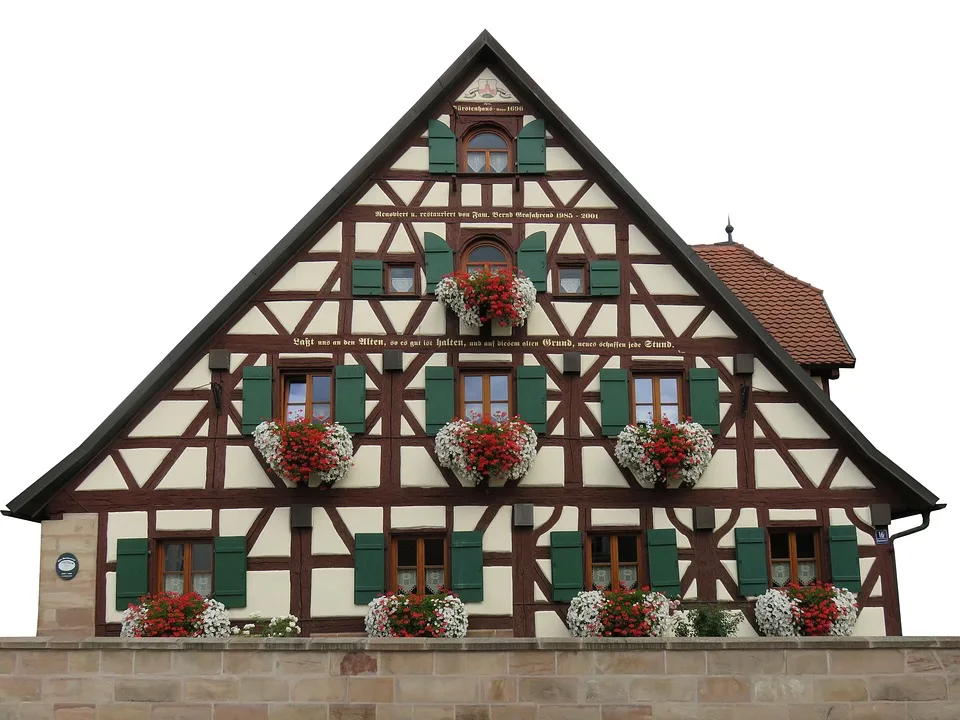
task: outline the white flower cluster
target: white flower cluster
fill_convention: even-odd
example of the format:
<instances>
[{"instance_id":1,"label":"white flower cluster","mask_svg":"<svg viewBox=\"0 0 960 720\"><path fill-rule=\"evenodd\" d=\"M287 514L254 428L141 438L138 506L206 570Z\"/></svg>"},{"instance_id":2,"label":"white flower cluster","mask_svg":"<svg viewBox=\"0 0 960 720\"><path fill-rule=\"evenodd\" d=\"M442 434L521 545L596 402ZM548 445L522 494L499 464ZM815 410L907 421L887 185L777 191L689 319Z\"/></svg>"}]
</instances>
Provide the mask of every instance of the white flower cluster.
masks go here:
<instances>
[{"instance_id":1,"label":"white flower cluster","mask_svg":"<svg viewBox=\"0 0 960 720\"><path fill-rule=\"evenodd\" d=\"M755 613L758 628L763 635L778 637L794 637L800 635L800 628L795 619L794 610L799 603L781 590L775 588L769 590L757 599ZM839 617L832 625L829 634L835 636L847 636L852 635L858 614L855 595L844 588L834 587L834 601L839 612Z\"/></svg>"},{"instance_id":2,"label":"white flower cluster","mask_svg":"<svg viewBox=\"0 0 960 720\"><path fill-rule=\"evenodd\" d=\"M230 622L225 606L219 601L206 597L196 637L215 638L222 638L231 636ZM142 624L146 617L149 607L148 603L129 607L124 613L121 628L121 637L137 637Z\"/></svg>"},{"instance_id":3,"label":"white flower cluster","mask_svg":"<svg viewBox=\"0 0 960 720\"><path fill-rule=\"evenodd\" d=\"M567 615L567 624L570 634L575 637L600 637L604 630L600 621L600 612L607 601L602 591L580 591L572 600ZM645 609L645 615L651 626L650 637L660 637L667 635L671 627L671 613L679 603L670 600L661 592L647 592L642 604Z\"/></svg>"},{"instance_id":4,"label":"white flower cluster","mask_svg":"<svg viewBox=\"0 0 960 720\"><path fill-rule=\"evenodd\" d=\"M254 622L245 624L241 627L233 627L231 631L233 635L248 637L252 636L261 637L291 637L299 635L301 631L298 618L291 614L274 617L267 623L263 623L261 613L255 612L250 614Z\"/></svg>"},{"instance_id":5,"label":"white flower cluster","mask_svg":"<svg viewBox=\"0 0 960 720\"><path fill-rule=\"evenodd\" d=\"M470 464L461 439L462 434L472 432L470 421L460 419L447 423L438 432L435 438L436 453L441 466L450 469L462 480L479 485L492 476L491 472L482 473L474 466ZM537 434L526 422L507 420L503 424L512 424L517 433L520 449L518 461L502 475L494 476L499 480L503 481L523 478L530 469L536 457L537 451Z\"/></svg>"},{"instance_id":6,"label":"white flower cluster","mask_svg":"<svg viewBox=\"0 0 960 720\"><path fill-rule=\"evenodd\" d=\"M482 323L476 307L468 307L463 293L455 277L448 276L440 280L435 289L435 295L438 300L454 311L463 324L470 327L481 327ZM517 327L522 326L533 310L536 300L536 289L533 283L528 278L521 276L514 276L513 281L514 306L518 319L511 324Z\"/></svg>"},{"instance_id":7,"label":"white flower cluster","mask_svg":"<svg viewBox=\"0 0 960 720\"><path fill-rule=\"evenodd\" d=\"M466 636L468 625L468 615L464 604L457 596L447 595L431 597L433 611L443 629L441 637L462 638ZM370 637L389 637L393 636L389 620L399 607L409 602L409 596L401 595L387 595L375 598L368 605L368 609L365 619L365 630Z\"/></svg>"},{"instance_id":8,"label":"white flower cluster","mask_svg":"<svg viewBox=\"0 0 960 720\"><path fill-rule=\"evenodd\" d=\"M650 425L627 425L620 433L615 448L615 457L620 464L635 473L642 484L652 486L661 481L660 475L647 456L643 444L649 440ZM694 444L683 465L678 470L681 487L694 487L699 481L711 459L713 440L711 432L698 423L692 422L682 422L675 425Z\"/></svg>"},{"instance_id":9,"label":"white flower cluster","mask_svg":"<svg viewBox=\"0 0 960 720\"><path fill-rule=\"evenodd\" d=\"M321 485L332 485L343 478L350 469L353 456L353 448L352 437L348 430L338 423L330 423L327 435L328 441L332 443L334 451L339 458L339 462L329 471L316 471L315 476ZM254 445L264 458L271 469L281 477L289 482L293 483L294 479L283 475L280 459L280 448L281 442L278 430L278 425L273 421L264 421L259 424L253 433Z\"/></svg>"}]
</instances>

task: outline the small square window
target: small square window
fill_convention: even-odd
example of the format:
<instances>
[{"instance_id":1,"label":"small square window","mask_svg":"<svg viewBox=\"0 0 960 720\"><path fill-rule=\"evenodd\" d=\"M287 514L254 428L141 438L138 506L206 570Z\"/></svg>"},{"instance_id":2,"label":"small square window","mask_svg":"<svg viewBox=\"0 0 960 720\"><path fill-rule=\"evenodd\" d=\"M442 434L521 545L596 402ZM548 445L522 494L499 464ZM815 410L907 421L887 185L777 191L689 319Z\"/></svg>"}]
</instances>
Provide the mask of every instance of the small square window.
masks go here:
<instances>
[{"instance_id":1,"label":"small square window","mask_svg":"<svg viewBox=\"0 0 960 720\"><path fill-rule=\"evenodd\" d=\"M386 270L387 272L387 290L388 294L415 294L416 290L416 268L412 265L388 265Z\"/></svg>"},{"instance_id":2,"label":"small square window","mask_svg":"<svg viewBox=\"0 0 960 720\"><path fill-rule=\"evenodd\" d=\"M583 266L558 267L558 281L557 294L562 294L581 295L585 293L585 275Z\"/></svg>"}]
</instances>

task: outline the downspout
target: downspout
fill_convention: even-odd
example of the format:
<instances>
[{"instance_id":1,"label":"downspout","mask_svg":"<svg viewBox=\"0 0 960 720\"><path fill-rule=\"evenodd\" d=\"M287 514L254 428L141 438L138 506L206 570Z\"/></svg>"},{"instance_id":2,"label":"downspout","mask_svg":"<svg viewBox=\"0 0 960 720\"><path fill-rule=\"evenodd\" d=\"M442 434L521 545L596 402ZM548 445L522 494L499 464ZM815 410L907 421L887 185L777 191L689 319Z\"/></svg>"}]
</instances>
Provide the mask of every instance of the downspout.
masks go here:
<instances>
[{"instance_id":1,"label":"downspout","mask_svg":"<svg viewBox=\"0 0 960 720\"><path fill-rule=\"evenodd\" d=\"M890 536L889 540L891 543L895 540L916 533L920 532L928 528L930 524L930 516L933 511L940 510L946 507L946 504L941 504L934 505L933 509L921 512L922 522L919 526L900 532Z\"/></svg>"}]
</instances>

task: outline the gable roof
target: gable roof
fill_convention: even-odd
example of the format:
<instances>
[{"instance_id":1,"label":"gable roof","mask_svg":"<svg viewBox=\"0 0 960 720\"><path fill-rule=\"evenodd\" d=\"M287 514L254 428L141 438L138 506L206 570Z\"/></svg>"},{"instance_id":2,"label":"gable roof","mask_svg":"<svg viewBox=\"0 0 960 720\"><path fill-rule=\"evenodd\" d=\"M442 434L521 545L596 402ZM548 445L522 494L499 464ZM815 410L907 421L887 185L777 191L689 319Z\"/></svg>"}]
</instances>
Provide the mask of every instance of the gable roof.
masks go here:
<instances>
[{"instance_id":1,"label":"gable roof","mask_svg":"<svg viewBox=\"0 0 960 720\"><path fill-rule=\"evenodd\" d=\"M694 245L693 248L736 296L798 363L805 366L854 367L855 358L826 303L823 291L781 270L743 245L732 241L708 245Z\"/></svg>"},{"instance_id":2,"label":"gable roof","mask_svg":"<svg viewBox=\"0 0 960 720\"><path fill-rule=\"evenodd\" d=\"M679 270L702 284L714 301L727 307L734 329L743 335L754 337L774 367L782 370L787 386L793 388L809 411L829 431L858 450L863 471L883 477L902 489L901 502L895 505L895 516L901 517L937 509L937 496L878 451L834 404L716 274L668 224L487 31L483 32L360 161L349 171L211 311L118 406L79 447L10 502L4 514L34 521L43 519L43 509L56 492L100 452L124 426L222 326L301 246L333 217L381 164L399 150L412 130L427 123L432 108L460 84L471 79L466 76L479 65L495 64L517 94L537 107L554 134L559 133L576 154L591 162L603 179L602 185L618 195L626 210L646 217L659 235L666 253Z\"/></svg>"}]
</instances>

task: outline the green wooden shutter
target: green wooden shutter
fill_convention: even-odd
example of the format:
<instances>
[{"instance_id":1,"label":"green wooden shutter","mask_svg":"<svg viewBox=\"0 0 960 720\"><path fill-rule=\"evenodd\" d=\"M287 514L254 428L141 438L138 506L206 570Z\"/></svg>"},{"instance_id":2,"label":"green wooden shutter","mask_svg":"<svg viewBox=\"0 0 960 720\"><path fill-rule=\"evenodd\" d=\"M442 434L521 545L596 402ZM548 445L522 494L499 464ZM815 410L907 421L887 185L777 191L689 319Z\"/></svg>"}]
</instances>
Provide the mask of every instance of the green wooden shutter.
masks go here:
<instances>
[{"instance_id":1,"label":"green wooden shutter","mask_svg":"<svg viewBox=\"0 0 960 720\"><path fill-rule=\"evenodd\" d=\"M545 162L546 136L544 119L537 119L532 121L522 128L517 138L517 173L535 173L542 174L546 172Z\"/></svg>"},{"instance_id":2,"label":"green wooden shutter","mask_svg":"<svg viewBox=\"0 0 960 720\"><path fill-rule=\"evenodd\" d=\"M620 292L620 266L617 260L597 260L590 263L589 267L590 277L590 291L592 296L618 296Z\"/></svg>"},{"instance_id":3,"label":"green wooden shutter","mask_svg":"<svg viewBox=\"0 0 960 720\"><path fill-rule=\"evenodd\" d=\"M689 372L689 387L691 414L693 421L698 423L715 434L719 432L720 426L719 397L719 371L714 368L691 368Z\"/></svg>"},{"instance_id":4,"label":"green wooden shutter","mask_svg":"<svg viewBox=\"0 0 960 720\"><path fill-rule=\"evenodd\" d=\"M619 369L601 369L600 376L601 415L602 432L604 436L617 436L631 421L629 391L629 376L627 370Z\"/></svg>"},{"instance_id":5,"label":"green wooden shutter","mask_svg":"<svg viewBox=\"0 0 960 720\"><path fill-rule=\"evenodd\" d=\"M584 573L583 566L582 535L577 531L556 531L550 533L552 582L553 602L570 602L577 593L583 590Z\"/></svg>"},{"instance_id":6,"label":"green wooden shutter","mask_svg":"<svg viewBox=\"0 0 960 720\"><path fill-rule=\"evenodd\" d=\"M116 611L125 611L130 604L138 604L140 598L149 593L148 582L148 539L134 539L117 539L116 556Z\"/></svg>"},{"instance_id":7,"label":"green wooden shutter","mask_svg":"<svg viewBox=\"0 0 960 720\"><path fill-rule=\"evenodd\" d=\"M860 565L856 529L853 525L829 526L830 553L832 582L835 586L845 588L854 593L858 593L861 588Z\"/></svg>"},{"instance_id":8,"label":"green wooden shutter","mask_svg":"<svg viewBox=\"0 0 960 720\"><path fill-rule=\"evenodd\" d=\"M355 538L354 567L355 571L354 584L354 602L358 605L365 605L385 591L385 541L383 533L356 533Z\"/></svg>"},{"instance_id":9,"label":"green wooden shutter","mask_svg":"<svg viewBox=\"0 0 960 720\"><path fill-rule=\"evenodd\" d=\"M426 434L435 436L439 430L455 417L454 369L450 367L426 366L425 372Z\"/></svg>"},{"instance_id":10,"label":"green wooden shutter","mask_svg":"<svg viewBox=\"0 0 960 720\"><path fill-rule=\"evenodd\" d=\"M680 592L680 582L676 533L676 529L655 529L646 531L650 584L652 590L661 592L670 597L678 596Z\"/></svg>"},{"instance_id":11,"label":"green wooden shutter","mask_svg":"<svg viewBox=\"0 0 960 720\"><path fill-rule=\"evenodd\" d=\"M450 128L439 120L431 119L428 125L429 151L429 168L431 173L438 174L445 174L456 173L456 137Z\"/></svg>"},{"instance_id":12,"label":"green wooden shutter","mask_svg":"<svg viewBox=\"0 0 960 720\"><path fill-rule=\"evenodd\" d=\"M247 558L246 539L242 536L224 536L214 538L214 597L228 608L238 608L245 607L247 603L246 595L247 579Z\"/></svg>"},{"instance_id":13,"label":"green wooden shutter","mask_svg":"<svg viewBox=\"0 0 960 720\"><path fill-rule=\"evenodd\" d=\"M383 261L377 260L354 259L352 265L352 279L353 295L358 296L374 296L383 294Z\"/></svg>"},{"instance_id":14,"label":"green wooden shutter","mask_svg":"<svg viewBox=\"0 0 960 720\"><path fill-rule=\"evenodd\" d=\"M251 435L257 426L263 421L272 419L273 371L272 366L249 366L243 368L242 405L242 434Z\"/></svg>"},{"instance_id":15,"label":"green wooden shutter","mask_svg":"<svg viewBox=\"0 0 960 720\"><path fill-rule=\"evenodd\" d=\"M530 234L521 244L518 251L518 268L534 285L537 290L543 292L547 291L546 234L545 230Z\"/></svg>"},{"instance_id":16,"label":"green wooden shutter","mask_svg":"<svg viewBox=\"0 0 960 720\"><path fill-rule=\"evenodd\" d=\"M481 602L483 598L483 567L482 532L478 531L452 532L452 590L465 602Z\"/></svg>"},{"instance_id":17,"label":"green wooden shutter","mask_svg":"<svg viewBox=\"0 0 960 720\"><path fill-rule=\"evenodd\" d=\"M547 393L546 370L543 366L522 366L517 368L517 395L519 415L525 421L538 433L547 433Z\"/></svg>"},{"instance_id":18,"label":"green wooden shutter","mask_svg":"<svg viewBox=\"0 0 960 720\"><path fill-rule=\"evenodd\" d=\"M430 232L425 232L424 237L426 288L426 293L434 293L438 282L446 275L453 273L454 269L453 252L444 240L439 236Z\"/></svg>"},{"instance_id":19,"label":"green wooden shutter","mask_svg":"<svg viewBox=\"0 0 960 720\"><path fill-rule=\"evenodd\" d=\"M763 528L735 528L735 535L737 568L740 592L743 596L756 596L761 595L769 589L767 561L766 534Z\"/></svg>"},{"instance_id":20,"label":"green wooden shutter","mask_svg":"<svg viewBox=\"0 0 960 720\"><path fill-rule=\"evenodd\" d=\"M344 426L350 433L363 433L365 429L366 407L365 368L360 365L338 365L335 369L335 384L334 407L335 421Z\"/></svg>"}]
</instances>

